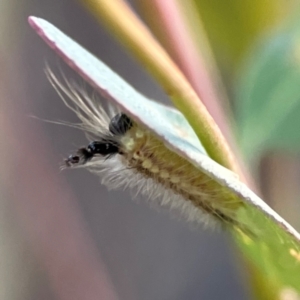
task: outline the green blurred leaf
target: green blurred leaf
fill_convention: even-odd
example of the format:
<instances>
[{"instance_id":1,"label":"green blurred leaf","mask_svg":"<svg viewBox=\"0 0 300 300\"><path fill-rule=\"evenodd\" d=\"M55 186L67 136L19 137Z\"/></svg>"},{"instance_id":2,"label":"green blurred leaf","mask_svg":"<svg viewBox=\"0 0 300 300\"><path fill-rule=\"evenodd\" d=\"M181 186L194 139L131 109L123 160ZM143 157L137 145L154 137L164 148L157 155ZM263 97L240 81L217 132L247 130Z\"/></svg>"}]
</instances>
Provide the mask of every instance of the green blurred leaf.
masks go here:
<instances>
[{"instance_id":1,"label":"green blurred leaf","mask_svg":"<svg viewBox=\"0 0 300 300\"><path fill-rule=\"evenodd\" d=\"M300 22L296 22L291 26L279 32L271 37L260 42L258 46L247 62L238 84L236 104L237 112L238 133L240 142L242 149L250 161L260 156L263 151L276 148L291 151L299 151L300 149L300 77Z\"/></svg>"},{"instance_id":2,"label":"green blurred leaf","mask_svg":"<svg viewBox=\"0 0 300 300\"><path fill-rule=\"evenodd\" d=\"M110 101L119 106L137 122L145 126L164 142L165 146L194 165L199 171L214 187L218 194L214 196L219 200L220 207L225 207L230 203L240 203L233 210L237 224L233 226L232 232L235 239L251 268L259 271L261 285L267 295L279 295L285 288L291 288L300 293L300 235L284 220L246 186L238 180L234 174L218 164L206 155L188 123L180 113L151 101L136 91L104 64L48 22L31 16L30 22L33 27L48 44L75 70L90 83L105 97Z\"/></svg>"},{"instance_id":3,"label":"green blurred leaf","mask_svg":"<svg viewBox=\"0 0 300 300\"><path fill-rule=\"evenodd\" d=\"M228 1L212 0L193 0L197 5L210 41L218 62L224 67L231 70L239 64L240 60L247 51L257 37L266 30L279 23L290 11L296 1L292 0L232 0Z\"/></svg>"}]
</instances>

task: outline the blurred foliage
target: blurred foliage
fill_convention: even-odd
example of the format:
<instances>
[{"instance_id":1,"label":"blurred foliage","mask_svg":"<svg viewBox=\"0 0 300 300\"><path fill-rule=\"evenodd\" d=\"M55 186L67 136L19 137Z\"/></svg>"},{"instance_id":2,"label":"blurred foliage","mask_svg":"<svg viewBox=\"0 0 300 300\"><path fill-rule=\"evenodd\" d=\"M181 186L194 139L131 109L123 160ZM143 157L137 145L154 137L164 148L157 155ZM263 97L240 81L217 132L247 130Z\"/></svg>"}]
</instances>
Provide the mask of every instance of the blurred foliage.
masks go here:
<instances>
[{"instance_id":1,"label":"blurred foliage","mask_svg":"<svg viewBox=\"0 0 300 300\"><path fill-rule=\"evenodd\" d=\"M245 54L258 36L275 25L280 23L289 13L296 4L296 0L228 0L224 1L214 0L193 0L197 6L206 30L217 60L221 66L229 70L237 67Z\"/></svg>"},{"instance_id":2,"label":"blurred foliage","mask_svg":"<svg viewBox=\"0 0 300 300\"><path fill-rule=\"evenodd\" d=\"M236 107L238 127L238 135L242 149L248 159L252 161L260 157L265 150L275 149L295 152L300 150L300 133L299 129L300 123L300 92L299 88L300 82L300 23L298 17L295 20L269 37L261 40L244 67L241 73L240 80L237 86L237 96Z\"/></svg>"}]
</instances>

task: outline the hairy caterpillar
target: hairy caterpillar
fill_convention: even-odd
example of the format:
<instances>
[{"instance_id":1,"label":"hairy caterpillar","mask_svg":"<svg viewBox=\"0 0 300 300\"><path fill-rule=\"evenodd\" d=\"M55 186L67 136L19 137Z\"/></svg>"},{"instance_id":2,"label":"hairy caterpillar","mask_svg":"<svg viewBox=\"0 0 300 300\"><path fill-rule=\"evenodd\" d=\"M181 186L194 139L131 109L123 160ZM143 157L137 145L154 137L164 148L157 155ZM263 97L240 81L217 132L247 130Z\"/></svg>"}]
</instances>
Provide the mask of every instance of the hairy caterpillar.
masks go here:
<instances>
[{"instance_id":1,"label":"hairy caterpillar","mask_svg":"<svg viewBox=\"0 0 300 300\"><path fill-rule=\"evenodd\" d=\"M100 176L101 182L112 189L119 188L130 188L134 190L136 195L141 194L147 195L151 203L162 206L167 206L178 211L190 221L203 222L208 225L215 224L220 220L222 224L237 225L234 215L235 210L241 205L234 197L218 198L219 192L223 187L206 175L185 159L169 149L149 130L136 122L130 117L124 113L112 108L107 113L96 100L92 98L83 90L65 80L66 84L62 84L48 68L47 75L50 81L66 105L76 113L82 123L70 125L84 130L91 142L85 147L78 149L76 153L69 156L65 161L64 167L85 167Z\"/></svg>"}]
</instances>

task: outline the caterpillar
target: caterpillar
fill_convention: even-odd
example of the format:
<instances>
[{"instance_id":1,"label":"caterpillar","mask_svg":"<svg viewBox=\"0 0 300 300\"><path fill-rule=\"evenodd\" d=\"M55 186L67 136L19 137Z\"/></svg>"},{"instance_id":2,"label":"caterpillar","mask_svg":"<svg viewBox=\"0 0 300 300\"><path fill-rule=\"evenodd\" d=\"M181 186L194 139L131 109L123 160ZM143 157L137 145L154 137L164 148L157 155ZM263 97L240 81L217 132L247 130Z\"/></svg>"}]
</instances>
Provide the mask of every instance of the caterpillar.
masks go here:
<instances>
[{"instance_id":1,"label":"caterpillar","mask_svg":"<svg viewBox=\"0 0 300 300\"><path fill-rule=\"evenodd\" d=\"M164 144L153 132L134 121L131 117L116 108L111 107L106 110L94 98L89 96L87 92L65 79L65 84L61 83L48 68L46 72L50 81L66 105L76 113L82 123L70 125L84 130L90 142L86 147L82 147L65 159L63 168L72 168L85 167L100 176L101 182L111 189L122 188L129 188L134 191L134 196L141 194L146 195L152 205L171 208L190 221L214 226L218 224L237 225L234 214L235 210L241 205L234 197L219 198L219 192L223 187L198 169L191 163L176 153L167 148Z\"/></svg>"}]
</instances>

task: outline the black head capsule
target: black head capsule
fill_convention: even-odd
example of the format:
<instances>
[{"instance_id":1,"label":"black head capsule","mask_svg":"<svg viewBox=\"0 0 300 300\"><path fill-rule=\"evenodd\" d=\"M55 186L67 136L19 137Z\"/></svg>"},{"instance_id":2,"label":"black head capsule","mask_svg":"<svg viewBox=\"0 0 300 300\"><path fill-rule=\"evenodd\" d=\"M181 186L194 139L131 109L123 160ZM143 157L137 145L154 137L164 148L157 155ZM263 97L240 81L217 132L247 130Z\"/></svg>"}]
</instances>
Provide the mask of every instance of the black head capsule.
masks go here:
<instances>
[{"instance_id":1,"label":"black head capsule","mask_svg":"<svg viewBox=\"0 0 300 300\"><path fill-rule=\"evenodd\" d=\"M108 158L113 155L118 154L122 154L120 150L120 145L116 139L113 138L116 136L120 136L126 133L133 125L132 121L128 116L123 113L119 113L112 118L109 124L109 129L111 136L104 137L100 140L91 142L86 148L80 148L75 155L70 155L65 161L65 166L70 167L80 164L84 164L91 160L95 155L99 155L103 157Z\"/></svg>"},{"instance_id":2,"label":"black head capsule","mask_svg":"<svg viewBox=\"0 0 300 300\"><path fill-rule=\"evenodd\" d=\"M109 125L109 131L114 135L122 135L126 133L133 125L132 121L128 116L123 113L119 113L112 118Z\"/></svg>"}]
</instances>

